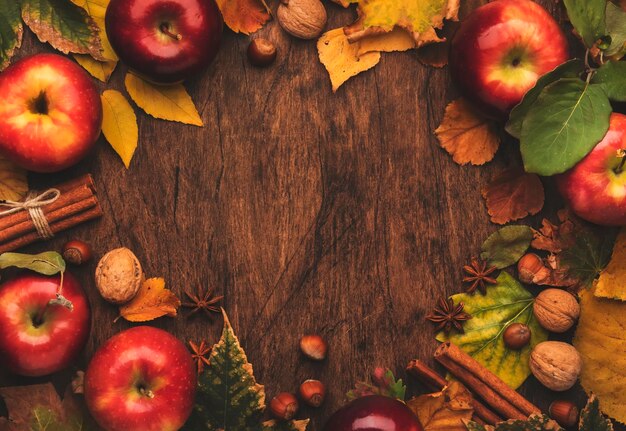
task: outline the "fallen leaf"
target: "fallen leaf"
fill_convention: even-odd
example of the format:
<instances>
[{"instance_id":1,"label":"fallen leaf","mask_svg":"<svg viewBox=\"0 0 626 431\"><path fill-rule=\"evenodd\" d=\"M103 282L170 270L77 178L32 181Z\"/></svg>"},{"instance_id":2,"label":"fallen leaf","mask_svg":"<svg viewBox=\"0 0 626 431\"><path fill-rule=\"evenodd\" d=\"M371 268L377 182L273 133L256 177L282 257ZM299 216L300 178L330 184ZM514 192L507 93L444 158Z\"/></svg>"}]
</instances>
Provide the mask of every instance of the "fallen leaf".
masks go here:
<instances>
[{"instance_id":1,"label":"fallen leaf","mask_svg":"<svg viewBox=\"0 0 626 431\"><path fill-rule=\"evenodd\" d=\"M543 208L545 196L544 195L544 189L540 179L536 174L527 173L518 168L512 168L506 170L497 176L482 192L483 197L486 201L487 209L493 223L502 224L536 214Z\"/></svg>"},{"instance_id":2,"label":"fallen leaf","mask_svg":"<svg viewBox=\"0 0 626 431\"><path fill-rule=\"evenodd\" d=\"M404 402L406 391L406 387L401 379L396 379L392 371L378 366L374 371L372 377L372 382L357 382L354 389L351 389L347 394L347 400L353 400L364 396L375 395L381 395L398 399Z\"/></svg>"},{"instance_id":3,"label":"fallen leaf","mask_svg":"<svg viewBox=\"0 0 626 431\"><path fill-rule=\"evenodd\" d=\"M23 34L23 27L21 17L20 3L14 0L0 0L0 28L2 28L0 39L0 72L9 65L15 50L21 46Z\"/></svg>"},{"instance_id":4,"label":"fallen leaf","mask_svg":"<svg viewBox=\"0 0 626 431\"><path fill-rule=\"evenodd\" d=\"M166 315L172 317L177 316L177 308L182 304L173 292L165 288L165 281L161 278L151 278L144 281L137 295L128 303L120 307L120 317L132 322L143 322L152 320Z\"/></svg>"},{"instance_id":5,"label":"fallen leaf","mask_svg":"<svg viewBox=\"0 0 626 431\"><path fill-rule=\"evenodd\" d=\"M99 61L94 59L90 55L82 54L74 54L73 56L76 61L86 70L94 77L102 82L107 83L111 75L115 69L117 65L117 61Z\"/></svg>"},{"instance_id":6,"label":"fallen leaf","mask_svg":"<svg viewBox=\"0 0 626 431\"><path fill-rule=\"evenodd\" d=\"M423 395L412 399L407 402L408 407L416 414L425 431L467 431L464 421L471 420L473 413L473 398L467 389L458 382L452 382L440 392L432 394Z\"/></svg>"},{"instance_id":7,"label":"fallen leaf","mask_svg":"<svg viewBox=\"0 0 626 431\"><path fill-rule=\"evenodd\" d=\"M70 0L76 5L84 9L97 25L99 29L99 37L101 42L102 48L101 56L109 62L118 62L118 57L108 41L105 25L105 18L106 10L110 1L111 0Z\"/></svg>"},{"instance_id":8,"label":"fallen leaf","mask_svg":"<svg viewBox=\"0 0 626 431\"><path fill-rule=\"evenodd\" d=\"M516 263L524 254L529 248L532 238L532 231L529 226L521 225L515 225L511 226L506 226L491 234L483 244L482 247L481 259L488 262L489 265L494 266L499 269L505 268Z\"/></svg>"},{"instance_id":9,"label":"fallen leaf","mask_svg":"<svg viewBox=\"0 0 626 431\"><path fill-rule=\"evenodd\" d=\"M557 213L560 223L559 225L554 224L547 219L543 219L542 223L542 227L538 230L533 229L533 239L531 246L538 250L542 250L557 254L570 247L575 244L575 235L574 237L575 226L569 217L569 212L565 210L561 210Z\"/></svg>"},{"instance_id":10,"label":"fallen leaf","mask_svg":"<svg viewBox=\"0 0 626 431\"><path fill-rule=\"evenodd\" d=\"M0 200L20 201L26 196L28 189L27 172L21 168L18 167L0 155Z\"/></svg>"},{"instance_id":11,"label":"fallen leaf","mask_svg":"<svg viewBox=\"0 0 626 431\"><path fill-rule=\"evenodd\" d=\"M101 96L103 107L103 118L102 131L105 137L122 160L128 170L129 167L138 143L138 132L137 119L134 111L127 99L119 92L115 90L107 90Z\"/></svg>"},{"instance_id":12,"label":"fallen leaf","mask_svg":"<svg viewBox=\"0 0 626 431\"><path fill-rule=\"evenodd\" d=\"M476 165L481 165L492 160L500 145L500 137L497 132L495 122L482 116L464 99L460 98L450 103L446 108L444 118L440 126L436 129L435 133L441 145L453 158L454 162L461 165L469 163Z\"/></svg>"},{"instance_id":13,"label":"fallen leaf","mask_svg":"<svg viewBox=\"0 0 626 431\"><path fill-rule=\"evenodd\" d=\"M322 35L318 41L317 45L320 61L324 65L330 76L333 91L335 92L342 84L352 77L375 66L380 60L380 52L372 52L359 56L359 44L350 44L341 27L327 32Z\"/></svg>"},{"instance_id":14,"label":"fallen leaf","mask_svg":"<svg viewBox=\"0 0 626 431\"><path fill-rule=\"evenodd\" d=\"M614 429L612 422L603 416L600 410L599 400L597 398L595 394L591 394L587 404L580 414L580 422L579 431L613 431Z\"/></svg>"},{"instance_id":15,"label":"fallen leaf","mask_svg":"<svg viewBox=\"0 0 626 431\"><path fill-rule=\"evenodd\" d=\"M306 431L307 428L310 421L309 418L305 420L300 420L282 421L270 420L262 423L262 431Z\"/></svg>"},{"instance_id":16,"label":"fallen leaf","mask_svg":"<svg viewBox=\"0 0 626 431\"><path fill-rule=\"evenodd\" d=\"M541 415L533 414L526 420L515 420L513 419L501 422L494 426L488 425L483 425L476 422L469 421L466 423L468 431L565 431L556 422L546 415ZM591 430L583 430L586 431L593 431Z\"/></svg>"},{"instance_id":17,"label":"fallen leaf","mask_svg":"<svg viewBox=\"0 0 626 431\"><path fill-rule=\"evenodd\" d=\"M136 104L148 114L156 118L199 126L203 126L203 123L191 98L182 84L170 85L158 85L147 82L136 75L132 73L127 73L125 80L125 85L128 92Z\"/></svg>"},{"instance_id":18,"label":"fallen leaf","mask_svg":"<svg viewBox=\"0 0 626 431\"><path fill-rule=\"evenodd\" d=\"M271 12L265 0L216 0L218 6L222 14L224 21L229 28L236 33L242 33L248 35L257 31L271 18Z\"/></svg>"},{"instance_id":19,"label":"fallen leaf","mask_svg":"<svg viewBox=\"0 0 626 431\"><path fill-rule=\"evenodd\" d=\"M555 267L561 270L570 278L576 280L580 286L585 287L591 286L601 272L609 263L615 240L615 232L611 230L599 230L589 227L581 228L576 229L575 236L575 243L556 256L557 260Z\"/></svg>"},{"instance_id":20,"label":"fallen leaf","mask_svg":"<svg viewBox=\"0 0 626 431\"><path fill-rule=\"evenodd\" d=\"M622 301L626 301L626 229L622 229L616 240L610 260L607 266L602 270L596 283L595 295L602 298L616 299Z\"/></svg>"},{"instance_id":21,"label":"fallen leaf","mask_svg":"<svg viewBox=\"0 0 626 431\"><path fill-rule=\"evenodd\" d=\"M416 46L415 42L410 34L405 30L397 26L393 31L386 33L369 36L364 38L358 42L358 48L357 55L359 58L365 54L373 52L383 52L406 51L415 48Z\"/></svg>"}]
</instances>

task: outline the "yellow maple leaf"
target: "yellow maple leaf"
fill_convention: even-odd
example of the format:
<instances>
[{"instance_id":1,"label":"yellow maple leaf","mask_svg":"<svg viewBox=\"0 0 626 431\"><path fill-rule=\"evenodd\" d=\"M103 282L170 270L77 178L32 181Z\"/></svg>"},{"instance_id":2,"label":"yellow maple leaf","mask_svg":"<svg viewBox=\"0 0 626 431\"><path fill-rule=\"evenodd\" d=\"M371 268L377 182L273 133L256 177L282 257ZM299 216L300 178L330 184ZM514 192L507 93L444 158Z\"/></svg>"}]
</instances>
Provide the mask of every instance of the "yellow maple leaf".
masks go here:
<instances>
[{"instance_id":1,"label":"yellow maple leaf","mask_svg":"<svg viewBox=\"0 0 626 431\"><path fill-rule=\"evenodd\" d=\"M617 237L610 262L601 273L596 283L595 296L626 301L626 229L622 229Z\"/></svg>"},{"instance_id":2,"label":"yellow maple leaf","mask_svg":"<svg viewBox=\"0 0 626 431\"><path fill-rule=\"evenodd\" d=\"M76 5L84 9L97 25L99 29L99 35L102 46L102 57L109 61L118 61L118 57L111 46L106 35L105 22L105 14L110 0L70 0Z\"/></svg>"},{"instance_id":3,"label":"yellow maple leaf","mask_svg":"<svg viewBox=\"0 0 626 431\"><path fill-rule=\"evenodd\" d=\"M132 73L127 73L125 80L125 85L129 94L136 104L148 114L156 118L199 126L203 126L203 123L191 98L182 84L168 85L161 85L153 84L144 80Z\"/></svg>"},{"instance_id":4,"label":"yellow maple leaf","mask_svg":"<svg viewBox=\"0 0 626 431\"><path fill-rule=\"evenodd\" d=\"M100 61L96 60L89 55L85 54L75 54L73 56L76 61L95 78L105 83L108 82L111 75L115 69L117 65L117 61Z\"/></svg>"},{"instance_id":5,"label":"yellow maple leaf","mask_svg":"<svg viewBox=\"0 0 626 431\"><path fill-rule=\"evenodd\" d=\"M0 155L0 200L4 200L19 201L24 198L28 190L27 172L25 170L18 167Z\"/></svg>"},{"instance_id":6,"label":"yellow maple leaf","mask_svg":"<svg viewBox=\"0 0 626 431\"><path fill-rule=\"evenodd\" d=\"M120 317L132 322L143 322L152 320L166 315L172 317L177 316L177 308L182 304L177 296L171 291L165 288L165 282L163 278L151 278L144 281L137 295L128 303L120 307Z\"/></svg>"},{"instance_id":7,"label":"yellow maple leaf","mask_svg":"<svg viewBox=\"0 0 626 431\"><path fill-rule=\"evenodd\" d=\"M422 395L412 399L407 402L408 407L416 414L425 430L430 431L467 431L464 421L471 420L473 413L473 397L465 387L457 382L453 382L442 391L437 393Z\"/></svg>"},{"instance_id":8,"label":"yellow maple leaf","mask_svg":"<svg viewBox=\"0 0 626 431\"><path fill-rule=\"evenodd\" d=\"M132 107L125 97L119 92L115 90L107 90L101 96L103 107L103 118L102 131L107 140L121 158L126 168L129 168L132 158L137 147L138 139L138 132L137 119L134 111Z\"/></svg>"},{"instance_id":9,"label":"yellow maple leaf","mask_svg":"<svg viewBox=\"0 0 626 431\"><path fill-rule=\"evenodd\" d=\"M258 30L270 19L271 15L270 9L264 0L216 0L218 6L222 14L224 21L229 28L236 33L242 33L248 35Z\"/></svg>"}]
</instances>

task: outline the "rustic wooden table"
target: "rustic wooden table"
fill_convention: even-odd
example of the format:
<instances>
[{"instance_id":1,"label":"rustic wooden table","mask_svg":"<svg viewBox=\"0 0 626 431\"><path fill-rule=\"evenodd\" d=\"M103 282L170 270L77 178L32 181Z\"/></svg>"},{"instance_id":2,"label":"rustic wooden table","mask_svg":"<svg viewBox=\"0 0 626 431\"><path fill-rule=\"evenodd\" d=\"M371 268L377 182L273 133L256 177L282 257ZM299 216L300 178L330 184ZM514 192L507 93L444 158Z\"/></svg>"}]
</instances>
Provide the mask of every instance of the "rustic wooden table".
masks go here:
<instances>
[{"instance_id":1,"label":"rustic wooden table","mask_svg":"<svg viewBox=\"0 0 626 431\"><path fill-rule=\"evenodd\" d=\"M321 430L323 421L343 402L345 392L378 365L388 366L402 376L408 360L418 358L429 360L436 346L431 326L423 319L438 297L460 291L463 266L478 251L483 240L498 227L490 223L479 190L505 166L520 163L515 143L504 143L494 162L482 167L459 167L437 144L433 131L442 119L445 104L456 96L447 70L422 66L411 52L385 55L377 67L347 82L335 95L331 91L328 76L317 58L316 44L286 37L274 20L260 33L279 43L279 58L274 66L265 70L249 67L245 54L248 38L226 30L222 49L208 72L187 84L206 126L201 128L156 120L140 112L140 144L129 171L102 138L94 155L62 175L33 177L33 184L46 185L87 172L94 174L105 213L100 221L79 227L47 244L32 245L27 251L58 249L69 238L82 238L92 243L98 257L113 247L126 246L135 251L149 276L162 276L179 296L185 287L208 286L225 295L224 306L269 398L279 391L294 391L305 378L318 378L328 384L329 398L322 409L303 408L300 415L312 418L311 430ZM93 284L94 264L75 271L88 290L93 309L93 329L80 368L106 338L133 325L120 321L113 324L117 309L101 300ZM150 323L174 333L181 339L217 341L221 328L220 319L211 323L201 317L187 318L184 311L177 319L162 318ZM330 341L330 356L324 364L315 364L302 359L297 346L300 335L319 332ZM555 397L530 378L524 392L543 408ZM353 14L329 3L330 29L351 22ZM48 49L28 34L19 56ZM552 214L561 204L547 180L548 200L543 215ZM4 385L39 382L47 379L19 379L0 370L0 380ZM123 89L123 70L118 70L107 88ZM579 387L564 396L583 399ZM561 16L553 2L540 2ZM71 374L70 370L53 381L61 382Z\"/></svg>"}]
</instances>

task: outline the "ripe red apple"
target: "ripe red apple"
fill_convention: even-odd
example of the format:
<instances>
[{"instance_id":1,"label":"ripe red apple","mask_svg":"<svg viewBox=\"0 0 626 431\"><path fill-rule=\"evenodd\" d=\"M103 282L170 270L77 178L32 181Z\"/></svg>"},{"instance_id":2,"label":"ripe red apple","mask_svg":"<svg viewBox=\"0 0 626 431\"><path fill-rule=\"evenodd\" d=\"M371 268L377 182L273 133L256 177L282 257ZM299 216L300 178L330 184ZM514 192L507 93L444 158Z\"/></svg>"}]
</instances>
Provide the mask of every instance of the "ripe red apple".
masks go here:
<instances>
[{"instance_id":1,"label":"ripe red apple","mask_svg":"<svg viewBox=\"0 0 626 431\"><path fill-rule=\"evenodd\" d=\"M106 33L113 48L119 57L132 69L145 78L156 83L168 84L180 82L204 70L211 62L217 54L220 44L223 26L222 18L214 0L110 0L105 17Z\"/></svg>"},{"instance_id":2,"label":"ripe red apple","mask_svg":"<svg viewBox=\"0 0 626 431\"><path fill-rule=\"evenodd\" d=\"M325 426L324 431L421 431L423 430L417 418L411 410L403 403L395 399L388 397L375 395L358 398L348 404L333 414Z\"/></svg>"},{"instance_id":3,"label":"ripe red apple","mask_svg":"<svg viewBox=\"0 0 626 431\"><path fill-rule=\"evenodd\" d=\"M511 109L521 101L526 92L532 88L540 76L552 70L568 59L568 45L562 31L557 23L547 11L531 0L497 0L482 6L473 11L462 23L452 42L449 62L452 76L462 94L488 115L498 118L506 118Z\"/></svg>"},{"instance_id":4,"label":"ripe red apple","mask_svg":"<svg viewBox=\"0 0 626 431\"><path fill-rule=\"evenodd\" d=\"M84 382L84 393L88 408L99 425L108 431L176 431L183 425L189 416L193 407L197 380L196 371L190 354L183 343L170 334L160 329L146 326L139 326L121 332L107 340L94 355L86 371Z\"/></svg>"},{"instance_id":5,"label":"ripe red apple","mask_svg":"<svg viewBox=\"0 0 626 431\"><path fill-rule=\"evenodd\" d=\"M60 370L68 366L83 348L89 334L91 314L88 299L76 279L66 272L64 275L62 293L65 298L73 303L73 311L61 305L50 305L49 300L55 299L60 280L60 276L48 277L32 273L24 273L0 285L0 362L12 372L27 376L43 376Z\"/></svg>"},{"instance_id":6,"label":"ripe red apple","mask_svg":"<svg viewBox=\"0 0 626 431\"><path fill-rule=\"evenodd\" d=\"M17 61L0 74L0 152L15 163L29 170L40 172L55 172L66 168L78 162L90 151L100 134L102 122L102 106L100 97L94 82L81 67L63 56L52 54L38 54Z\"/></svg>"},{"instance_id":7,"label":"ripe red apple","mask_svg":"<svg viewBox=\"0 0 626 431\"><path fill-rule=\"evenodd\" d=\"M611 114L609 130L601 142L596 145L590 153L568 172L557 177L557 181L560 191L574 212L581 218L596 224L610 226L626 226L626 158L623 152L626 148L626 115L615 113Z\"/></svg>"}]
</instances>

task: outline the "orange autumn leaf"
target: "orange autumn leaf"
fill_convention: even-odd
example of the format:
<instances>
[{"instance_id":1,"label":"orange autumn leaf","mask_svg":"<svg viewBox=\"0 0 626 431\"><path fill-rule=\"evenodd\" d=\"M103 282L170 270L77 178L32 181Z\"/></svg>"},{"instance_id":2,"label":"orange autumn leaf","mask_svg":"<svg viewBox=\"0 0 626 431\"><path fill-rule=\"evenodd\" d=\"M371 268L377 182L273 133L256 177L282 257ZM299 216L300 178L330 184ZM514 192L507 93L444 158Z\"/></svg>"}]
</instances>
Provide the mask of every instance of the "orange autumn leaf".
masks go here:
<instances>
[{"instance_id":1,"label":"orange autumn leaf","mask_svg":"<svg viewBox=\"0 0 626 431\"><path fill-rule=\"evenodd\" d=\"M435 133L441 145L453 158L454 162L463 165L470 163L474 165L481 165L493 159L500 143L500 137L496 131L495 123L479 114L465 99L461 98L450 103L446 108L444 118L440 126L436 129Z\"/></svg>"},{"instance_id":2,"label":"orange autumn leaf","mask_svg":"<svg viewBox=\"0 0 626 431\"><path fill-rule=\"evenodd\" d=\"M492 222L498 224L502 224L536 214L542 209L545 199L543 186L539 177L535 174L526 173L521 168L512 168L506 170L497 176L482 192Z\"/></svg>"},{"instance_id":3,"label":"orange autumn leaf","mask_svg":"<svg viewBox=\"0 0 626 431\"><path fill-rule=\"evenodd\" d=\"M177 308L182 304L177 296L171 291L165 288L165 282L163 278L151 278L144 281L141 288L135 297L128 303L120 307L120 317L132 322L143 322L155 319L166 315L172 317L177 316Z\"/></svg>"},{"instance_id":4,"label":"orange autumn leaf","mask_svg":"<svg viewBox=\"0 0 626 431\"><path fill-rule=\"evenodd\" d=\"M257 31L270 19L271 15L270 9L264 0L217 0L217 4L223 16L224 21L229 28L236 33L242 33L248 35Z\"/></svg>"}]
</instances>

